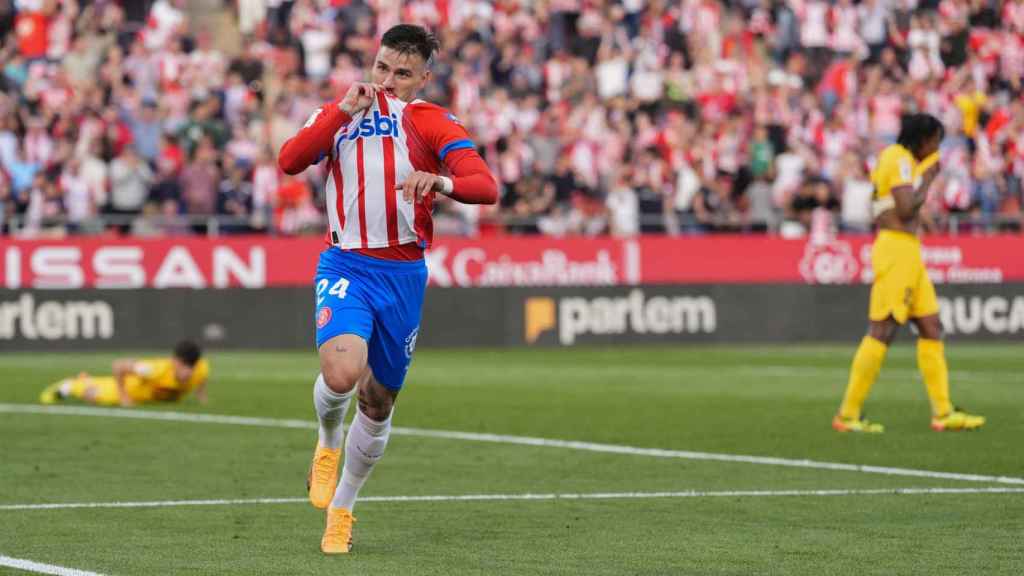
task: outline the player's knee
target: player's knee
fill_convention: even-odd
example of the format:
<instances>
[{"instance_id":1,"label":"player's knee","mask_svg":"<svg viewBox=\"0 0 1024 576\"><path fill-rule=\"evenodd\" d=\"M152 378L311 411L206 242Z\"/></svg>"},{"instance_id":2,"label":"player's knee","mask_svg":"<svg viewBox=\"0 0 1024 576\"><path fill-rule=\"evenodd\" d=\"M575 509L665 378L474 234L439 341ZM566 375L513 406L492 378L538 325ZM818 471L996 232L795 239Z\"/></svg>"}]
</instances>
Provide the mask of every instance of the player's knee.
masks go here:
<instances>
[{"instance_id":1,"label":"player's knee","mask_svg":"<svg viewBox=\"0 0 1024 576\"><path fill-rule=\"evenodd\" d=\"M919 337L934 340L941 340L943 336L941 323L937 322L926 322L920 324L918 328Z\"/></svg>"},{"instance_id":2,"label":"player's knee","mask_svg":"<svg viewBox=\"0 0 1024 576\"><path fill-rule=\"evenodd\" d=\"M364 367L355 365L349 362L335 362L325 364L322 368L322 372L325 384L334 392L340 394L345 394L351 391L356 385L365 371Z\"/></svg>"},{"instance_id":3,"label":"player's knee","mask_svg":"<svg viewBox=\"0 0 1024 576\"><path fill-rule=\"evenodd\" d=\"M384 395L366 394L361 388L358 398L359 410L370 419L376 422L385 422L391 415L394 402L392 398Z\"/></svg>"},{"instance_id":4,"label":"player's knee","mask_svg":"<svg viewBox=\"0 0 1024 576\"><path fill-rule=\"evenodd\" d=\"M895 334L895 327L889 322L872 322L869 329L869 336L887 345L891 344L892 341Z\"/></svg>"}]
</instances>

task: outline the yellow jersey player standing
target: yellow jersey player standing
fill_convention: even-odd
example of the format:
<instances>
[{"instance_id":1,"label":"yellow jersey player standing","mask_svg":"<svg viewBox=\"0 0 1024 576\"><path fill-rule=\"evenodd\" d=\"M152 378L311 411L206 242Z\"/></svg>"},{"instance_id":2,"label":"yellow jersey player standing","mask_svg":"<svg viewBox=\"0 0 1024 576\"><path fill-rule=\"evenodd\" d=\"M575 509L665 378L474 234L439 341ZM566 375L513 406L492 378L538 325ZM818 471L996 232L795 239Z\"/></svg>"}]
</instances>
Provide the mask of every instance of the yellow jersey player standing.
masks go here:
<instances>
[{"instance_id":1,"label":"yellow jersey player standing","mask_svg":"<svg viewBox=\"0 0 1024 576\"><path fill-rule=\"evenodd\" d=\"M862 418L861 408L883 364L887 350L899 327L910 319L918 330L917 360L931 403L932 415L931 426L935 431L979 429L986 422L983 417L966 413L954 407L949 398L948 370L944 352L936 293L924 264L917 232L920 220L919 212L927 197L928 189L939 172L938 149L945 132L940 121L928 114L913 114L904 118L897 142L882 151L872 177L874 188L873 212L879 230L871 252L874 280L870 295L868 334L863 338L853 360L848 384L839 412L833 419L833 429L845 432L882 433L885 427Z\"/></svg>"},{"instance_id":2,"label":"yellow jersey player standing","mask_svg":"<svg viewBox=\"0 0 1024 576\"><path fill-rule=\"evenodd\" d=\"M130 406L143 403L168 402L181 400L194 391L200 403L207 403L206 384L209 374L208 360L201 358L201 349L192 341L181 341L175 347L171 357L142 359L123 358L113 361L113 376L96 377L81 372L77 377L60 380L44 389L39 398L42 404L53 404L61 400L74 399L97 405L110 406Z\"/></svg>"}]
</instances>

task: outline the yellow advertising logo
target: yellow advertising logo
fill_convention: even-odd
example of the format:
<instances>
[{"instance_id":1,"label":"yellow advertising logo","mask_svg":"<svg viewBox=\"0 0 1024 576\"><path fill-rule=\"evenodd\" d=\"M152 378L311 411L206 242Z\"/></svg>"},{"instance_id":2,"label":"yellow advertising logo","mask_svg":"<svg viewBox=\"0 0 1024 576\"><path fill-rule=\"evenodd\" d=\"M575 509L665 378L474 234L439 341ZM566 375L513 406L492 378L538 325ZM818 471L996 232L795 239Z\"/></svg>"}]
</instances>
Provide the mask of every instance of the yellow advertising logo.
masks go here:
<instances>
[{"instance_id":1,"label":"yellow advertising logo","mask_svg":"<svg viewBox=\"0 0 1024 576\"><path fill-rule=\"evenodd\" d=\"M526 343L531 344L535 342L542 333L555 327L556 312L554 299L546 297L531 297L526 300L525 305L525 337Z\"/></svg>"}]
</instances>

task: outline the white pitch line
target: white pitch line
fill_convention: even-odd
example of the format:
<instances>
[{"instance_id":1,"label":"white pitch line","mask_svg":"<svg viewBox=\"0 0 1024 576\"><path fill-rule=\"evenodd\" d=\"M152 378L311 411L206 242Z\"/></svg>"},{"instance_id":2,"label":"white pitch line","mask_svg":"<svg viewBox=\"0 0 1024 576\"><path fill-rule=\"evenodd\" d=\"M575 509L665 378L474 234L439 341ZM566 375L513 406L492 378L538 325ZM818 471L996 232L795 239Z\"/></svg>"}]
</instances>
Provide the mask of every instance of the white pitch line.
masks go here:
<instances>
[{"instance_id":1,"label":"white pitch line","mask_svg":"<svg viewBox=\"0 0 1024 576\"><path fill-rule=\"evenodd\" d=\"M723 377L739 374L757 376L774 376L794 378L817 378L849 375L849 366L798 366L779 364L761 364L747 367L732 368L726 375L716 366L692 365L685 367L684 372ZM219 375L218 378L232 380L248 380L255 378L286 381L307 380L316 379L316 370L310 371L281 371L267 372L247 371L235 372L225 375ZM991 381L993 377L1006 376L1007 371L989 370L953 370L950 374L951 380ZM888 367L882 372L883 376L913 379L920 379L920 372L914 368ZM596 372L602 369L593 368Z\"/></svg>"},{"instance_id":2,"label":"white pitch line","mask_svg":"<svg viewBox=\"0 0 1024 576\"><path fill-rule=\"evenodd\" d=\"M1024 494L1024 488L998 487L976 488L912 488L793 490L676 491L648 492L553 493L497 494L379 496L360 497L359 503L426 502L524 501L581 500L650 499L737 497L802 497L907 495ZM8 511L25 510L48 510L112 508L148 508L233 505L285 504L307 503L309 498L258 498L254 499L229 499L72 503L14 504L0 505L0 510Z\"/></svg>"},{"instance_id":3,"label":"white pitch line","mask_svg":"<svg viewBox=\"0 0 1024 576\"><path fill-rule=\"evenodd\" d=\"M42 563L0 555L0 566L36 573L60 576L103 576L97 573L54 565Z\"/></svg>"},{"instance_id":4,"label":"white pitch line","mask_svg":"<svg viewBox=\"0 0 1024 576\"><path fill-rule=\"evenodd\" d=\"M960 473L782 458L675 450L530 437L481 433L397 427L391 429L395 435L552 448L638 456L738 463L864 473L973 482L1024 485L1024 478ZM97 416L132 419L221 424L280 428L315 429L317 424L306 420L265 418L133 409L72 406L40 406L25 404L0 404L0 413L54 414L84 416Z\"/></svg>"}]
</instances>

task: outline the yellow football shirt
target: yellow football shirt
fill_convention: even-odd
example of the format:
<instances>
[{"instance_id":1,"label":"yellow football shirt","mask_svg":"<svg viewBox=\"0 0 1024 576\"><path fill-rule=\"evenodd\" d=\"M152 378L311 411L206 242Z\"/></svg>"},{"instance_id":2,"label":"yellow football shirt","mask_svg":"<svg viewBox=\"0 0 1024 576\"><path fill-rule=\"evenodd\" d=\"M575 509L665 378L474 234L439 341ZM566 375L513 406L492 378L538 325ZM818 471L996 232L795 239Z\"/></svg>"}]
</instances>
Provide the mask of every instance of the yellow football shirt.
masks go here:
<instances>
[{"instance_id":1,"label":"yellow football shirt","mask_svg":"<svg viewBox=\"0 0 1024 576\"><path fill-rule=\"evenodd\" d=\"M152 390L154 400L176 400L188 394L196 388L209 376L209 366L206 359L200 359L195 366L189 380L185 382L180 382L176 379L172 362L170 358L153 358L138 360L134 367L134 371L140 379L143 386Z\"/></svg>"},{"instance_id":2,"label":"yellow football shirt","mask_svg":"<svg viewBox=\"0 0 1024 576\"><path fill-rule=\"evenodd\" d=\"M892 195L892 189L904 186L912 186L914 181L917 162L911 152L900 144L894 144L885 148L880 155L875 169L872 173L871 178L874 188L873 215L876 217L886 210L895 207L895 201Z\"/></svg>"},{"instance_id":3,"label":"yellow football shirt","mask_svg":"<svg viewBox=\"0 0 1024 576\"><path fill-rule=\"evenodd\" d=\"M960 110L962 114L962 129L964 134L971 138L975 137L978 128L981 108L986 103L987 99L986 95L979 90L969 94L960 94L955 99L955 104Z\"/></svg>"}]
</instances>

